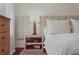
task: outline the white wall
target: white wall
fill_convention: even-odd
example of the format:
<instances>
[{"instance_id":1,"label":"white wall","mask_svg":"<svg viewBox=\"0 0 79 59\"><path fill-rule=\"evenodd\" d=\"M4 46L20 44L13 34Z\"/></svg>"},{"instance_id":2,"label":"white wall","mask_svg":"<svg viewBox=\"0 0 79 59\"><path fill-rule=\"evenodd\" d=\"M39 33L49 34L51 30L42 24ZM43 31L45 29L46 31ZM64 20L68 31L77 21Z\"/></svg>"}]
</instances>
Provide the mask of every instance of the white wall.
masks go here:
<instances>
[{"instance_id":1,"label":"white wall","mask_svg":"<svg viewBox=\"0 0 79 59\"><path fill-rule=\"evenodd\" d=\"M4 3L0 3L0 14L8 17L11 19L10 22L10 54L12 54L15 50L15 20L13 8L13 4Z\"/></svg>"},{"instance_id":2,"label":"white wall","mask_svg":"<svg viewBox=\"0 0 79 59\"><path fill-rule=\"evenodd\" d=\"M63 3L63 4L56 4L54 3L54 4L51 4L49 3L49 4L44 4L44 3L42 4L41 2L40 4L34 4L33 3L31 4L31 3L24 4L22 3L22 4L15 4L15 15L16 15L17 24L16 25L18 25L16 28L17 31L16 32L16 34L21 34L19 35L20 37L17 37L17 39L16 39L16 43L18 43L16 44L16 47L24 47L24 40L18 40L21 37L23 39L24 37L23 34L26 35L24 34L26 32L26 34L28 34L28 32L30 32L29 30L32 29L32 26L31 26L31 28L27 29L29 27L29 25L32 25L30 23L28 23L28 21L29 19L26 18L24 17L31 16L31 15L38 15L41 16L41 15L79 15L79 7L78 6L79 6L79 4L65 4ZM26 28L26 30L23 30L24 29ZM38 29L39 32L41 31ZM17 19L19 17L20 19ZM23 25L23 24L26 24L26 25ZM22 29L22 26L23 26L23 29ZM19 21L20 23L18 23ZM26 21L26 22L23 22ZM39 24L38 25L40 26ZM40 28L40 27L37 27ZM19 24L21 24L19 25ZM26 19L27 19L27 20ZM21 29L20 29L21 28ZM19 30L18 30L19 29ZM22 30L21 29L22 29ZM31 30L32 31L32 30ZM18 32L17 32L18 31ZM21 35L21 36L20 35Z\"/></svg>"},{"instance_id":3,"label":"white wall","mask_svg":"<svg viewBox=\"0 0 79 59\"><path fill-rule=\"evenodd\" d=\"M16 16L15 19L16 17L15 23L16 27L15 25L16 31L16 47L23 47L24 45L24 40L23 40L25 35L28 34L29 34L29 23L28 16ZM18 41L18 39L19 39L19 40Z\"/></svg>"},{"instance_id":4,"label":"white wall","mask_svg":"<svg viewBox=\"0 0 79 59\"><path fill-rule=\"evenodd\" d=\"M16 15L23 15L21 16L26 15L36 14L41 15L78 15L79 13L77 13L79 9L75 9L77 8L74 6L79 6L79 4L74 4L76 3L72 4L54 4L56 3L48 4L40 4L42 3L38 4L31 4L27 3L29 4L16 4L15 9L16 7L15 11L16 9Z\"/></svg>"}]
</instances>

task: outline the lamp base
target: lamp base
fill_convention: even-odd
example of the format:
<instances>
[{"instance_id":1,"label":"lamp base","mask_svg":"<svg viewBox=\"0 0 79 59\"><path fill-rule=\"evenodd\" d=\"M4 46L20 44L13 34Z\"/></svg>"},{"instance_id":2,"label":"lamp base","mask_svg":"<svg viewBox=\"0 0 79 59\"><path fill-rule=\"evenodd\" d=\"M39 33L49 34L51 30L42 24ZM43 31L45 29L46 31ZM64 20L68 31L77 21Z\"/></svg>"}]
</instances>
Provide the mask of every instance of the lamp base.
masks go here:
<instances>
[{"instance_id":1,"label":"lamp base","mask_svg":"<svg viewBox=\"0 0 79 59\"><path fill-rule=\"evenodd\" d=\"M38 33L33 33L33 35L36 35Z\"/></svg>"},{"instance_id":2,"label":"lamp base","mask_svg":"<svg viewBox=\"0 0 79 59\"><path fill-rule=\"evenodd\" d=\"M36 22L34 22L33 25L33 35L36 35Z\"/></svg>"}]
</instances>

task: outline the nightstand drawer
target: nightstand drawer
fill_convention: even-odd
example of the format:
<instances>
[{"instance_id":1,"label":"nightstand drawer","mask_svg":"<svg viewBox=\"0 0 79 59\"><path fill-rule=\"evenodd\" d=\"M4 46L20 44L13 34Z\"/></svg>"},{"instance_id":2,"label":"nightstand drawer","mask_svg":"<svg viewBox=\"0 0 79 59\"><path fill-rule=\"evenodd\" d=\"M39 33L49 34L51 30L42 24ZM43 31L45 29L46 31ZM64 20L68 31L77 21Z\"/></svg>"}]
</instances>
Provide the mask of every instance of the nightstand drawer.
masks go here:
<instances>
[{"instance_id":1,"label":"nightstand drawer","mask_svg":"<svg viewBox=\"0 0 79 59\"><path fill-rule=\"evenodd\" d=\"M26 38L26 42L41 42L42 40L42 38Z\"/></svg>"},{"instance_id":2,"label":"nightstand drawer","mask_svg":"<svg viewBox=\"0 0 79 59\"><path fill-rule=\"evenodd\" d=\"M33 45L26 45L26 49L42 49L42 45L38 45L37 44Z\"/></svg>"}]
</instances>

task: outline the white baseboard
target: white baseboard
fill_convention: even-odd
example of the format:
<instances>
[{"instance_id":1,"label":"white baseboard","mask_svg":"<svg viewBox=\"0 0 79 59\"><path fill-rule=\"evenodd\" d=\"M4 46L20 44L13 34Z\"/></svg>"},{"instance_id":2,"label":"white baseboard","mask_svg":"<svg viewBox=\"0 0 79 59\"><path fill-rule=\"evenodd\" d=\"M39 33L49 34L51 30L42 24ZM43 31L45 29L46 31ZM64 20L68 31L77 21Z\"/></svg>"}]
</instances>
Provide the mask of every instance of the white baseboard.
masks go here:
<instances>
[{"instance_id":1,"label":"white baseboard","mask_svg":"<svg viewBox=\"0 0 79 59\"><path fill-rule=\"evenodd\" d=\"M15 48L13 51L10 51L10 55L11 55L15 52Z\"/></svg>"}]
</instances>

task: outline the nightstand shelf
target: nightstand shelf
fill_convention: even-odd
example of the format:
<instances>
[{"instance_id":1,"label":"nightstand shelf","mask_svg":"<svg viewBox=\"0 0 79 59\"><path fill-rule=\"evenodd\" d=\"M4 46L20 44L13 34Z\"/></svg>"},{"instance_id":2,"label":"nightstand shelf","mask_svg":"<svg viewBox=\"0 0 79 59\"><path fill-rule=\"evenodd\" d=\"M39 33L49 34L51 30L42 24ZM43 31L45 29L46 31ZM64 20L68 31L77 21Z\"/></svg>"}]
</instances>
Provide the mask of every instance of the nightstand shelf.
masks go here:
<instances>
[{"instance_id":1,"label":"nightstand shelf","mask_svg":"<svg viewBox=\"0 0 79 59\"><path fill-rule=\"evenodd\" d=\"M41 35L26 35L25 40L25 48L23 49L28 50L37 50L35 49L39 50L43 50L43 36Z\"/></svg>"},{"instance_id":2,"label":"nightstand shelf","mask_svg":"<svg viewBox=\"0 0 79 59\"><path fill-rule=\"evenodd\" d=\"M26 45L41 45L43 43L41 42L39 43L33 42L29 43L26 43Z\"/></svg>"}]
</instances>

